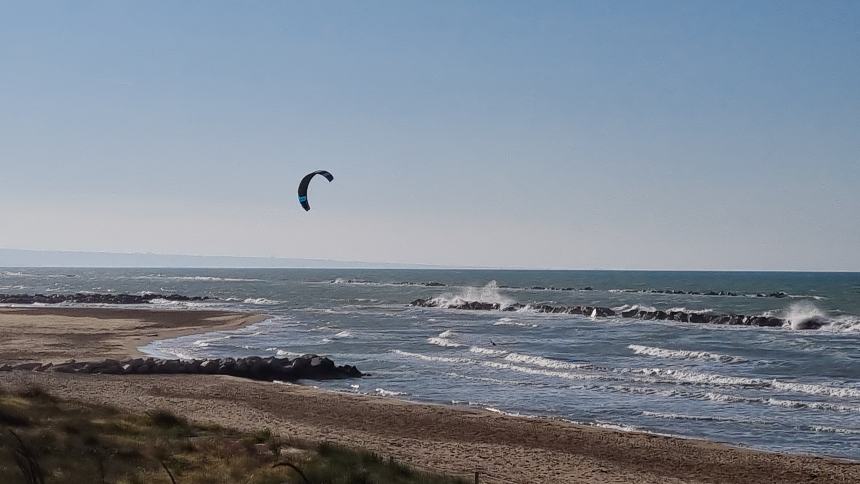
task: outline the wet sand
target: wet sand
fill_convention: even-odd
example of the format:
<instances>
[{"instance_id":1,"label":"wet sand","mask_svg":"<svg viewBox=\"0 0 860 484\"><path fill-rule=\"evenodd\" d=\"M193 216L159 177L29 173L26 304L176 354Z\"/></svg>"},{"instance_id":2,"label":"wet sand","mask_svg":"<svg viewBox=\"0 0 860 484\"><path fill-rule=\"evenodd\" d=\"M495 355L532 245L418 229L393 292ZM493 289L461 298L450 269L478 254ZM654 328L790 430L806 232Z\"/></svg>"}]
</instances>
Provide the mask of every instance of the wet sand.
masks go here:
<instances>
[{"instance_id":1,"label":"wet sand","mask_svg":"<svg viewBox=\"0 0 860 484\"><path fill-rule=\"evenodd\" d=\"M117 406L138 412L164 407L193 420L248 430L268 428L285 437L332 442L365 448L422 468L470 477L477 470L482 473L481 482L515 483L640 483L721 482L730 483L797 482L860 483L860 462L753 451L710 442L617 431L571 424L556 420L512 417L479 410L405 402L385 397L360 396L319 390L308 386L255 382L222 376L196 375L151 375L129 376L87 375L16 371L0 373L0 384L7 387L37 384L61 397ZM81 350L47 344L63 336L61 323L83 318L72 330L84 341L90 326L94 344L110 340L113 354L139 346L139 338L166 337L181 334L249 324L249 316L215 312L193 312L105 310L94 313L69 313L70 309L47 308L28 314L5 310L0 313L0 360L10 355L40 362L49 356L66 357ZM31 345L11 350L4 338L22 330L22 321L28 321L27 340ZM363 386L372 387L372 379L355 381Z\"/></svg>"}]
</instances>

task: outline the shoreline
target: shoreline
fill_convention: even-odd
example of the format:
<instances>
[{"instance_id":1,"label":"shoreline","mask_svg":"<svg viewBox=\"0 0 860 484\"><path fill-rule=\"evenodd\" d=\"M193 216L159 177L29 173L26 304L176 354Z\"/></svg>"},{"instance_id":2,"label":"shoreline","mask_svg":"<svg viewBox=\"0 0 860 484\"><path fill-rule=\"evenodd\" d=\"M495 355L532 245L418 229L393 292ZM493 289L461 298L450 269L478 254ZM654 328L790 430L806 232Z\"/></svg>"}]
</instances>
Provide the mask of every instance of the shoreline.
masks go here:
<instances>
[{"instance_id":1,"label":"shoreline","mask_svg":"<svg viewBox=\"0 0 860 484\"><path fill-rule=\"evenodd\" d=\"M860 462L836 458L762 451L696 438L670 436L637 431L624 431L566 421L560 418L509 415L478 408L400 400L396 398L323 390L304 385L267 383L216 375L142 375L128 376L12 371L0 373L1 386L39 385L62 398L115 406L139 412L166 407L192 420L245 430L269 428L280 435L314 441L334 441L348 446L366 449L423 469L465 476L481 471L481 482L578 482L587 483L610 482L672 483L689 482L860 482ZM22 361L64 359L83 354L87 358L140 355L137 348L153 340L214 331L236 329L264 320L264 314L252 313L152 309L40 307L0 309L0 361L15 357Z\"/></svg>"},{"instance_id":2,"label":"shoreline","mask_svg":"<svg viewBox=\"0 0 860 484\"><path fill-rule=\"evenodd\" d=\"M0 373L0 385L11 388L38 385L63 398L142 412L163 408L194 421L248 431L268 429L280 436L315 442L334 442L348 447L365 449L419 468L464 477L481 472L481 482L500 483L575 483L632 482L651 484L693 482L756 483L762 482L785 483L808 482L851 483L860 481L860 462L826 457L758 451L700 439L681 438L579 425L552 419L508 416L483 410L323 390L304 385L268 383L223 376L203 375L151 375L129 376L46 373L16 371Z\"/></svg>"}]
</instances>

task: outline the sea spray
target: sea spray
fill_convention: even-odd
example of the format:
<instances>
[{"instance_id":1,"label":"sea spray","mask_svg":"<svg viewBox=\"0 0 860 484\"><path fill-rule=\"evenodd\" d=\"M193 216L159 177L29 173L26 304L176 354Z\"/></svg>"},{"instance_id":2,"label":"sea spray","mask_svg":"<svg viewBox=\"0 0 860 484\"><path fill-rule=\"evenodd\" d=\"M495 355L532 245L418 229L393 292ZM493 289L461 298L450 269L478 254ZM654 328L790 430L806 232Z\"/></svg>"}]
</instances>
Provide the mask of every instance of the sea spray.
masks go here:
<instances>
[{"instance_id":1,"label":"sea spray","mask_svg":"<svg viewBox=\"0 0 860 484\"><path fill-rule=\"evenodd\" d=\"M479 288L473 287L465 287L460 293L456 294L447 293L432 299L435 304L439 307L446 308L460 305L466 302L475 301L485 303L498 304L501 309L516 303L513 299L502 294L496 281L494 279L484 286Z\"/></svg>"}]
</instances>

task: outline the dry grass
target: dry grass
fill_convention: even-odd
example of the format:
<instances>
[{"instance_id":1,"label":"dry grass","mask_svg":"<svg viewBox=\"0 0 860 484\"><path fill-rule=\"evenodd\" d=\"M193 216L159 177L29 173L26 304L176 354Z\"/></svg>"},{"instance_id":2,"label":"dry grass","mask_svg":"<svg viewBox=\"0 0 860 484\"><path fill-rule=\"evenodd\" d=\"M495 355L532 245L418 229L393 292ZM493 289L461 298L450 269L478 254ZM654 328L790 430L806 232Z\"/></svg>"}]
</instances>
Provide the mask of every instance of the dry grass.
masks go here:
<instances>
[{"instance_id":1,"label":"dry grass","mask_svg":"<svg viewBox=\"0 0 860 484\"><path fill-rule=\"evenodd\" d=\"M0 483L138 483L225 484L245 483L270 484L293 483L334 484L389 483L454 484L460 480L420 472L399 463L382 459L374 454L342 448L333 444L318 445L284 439L269 432L243 433L218 427L192 424L166 410L159 410L140 415L121 412L109 407L90 405L59 399L38 388L30 388L20 392L0 392Z\"/></svg>"}]
</instances>

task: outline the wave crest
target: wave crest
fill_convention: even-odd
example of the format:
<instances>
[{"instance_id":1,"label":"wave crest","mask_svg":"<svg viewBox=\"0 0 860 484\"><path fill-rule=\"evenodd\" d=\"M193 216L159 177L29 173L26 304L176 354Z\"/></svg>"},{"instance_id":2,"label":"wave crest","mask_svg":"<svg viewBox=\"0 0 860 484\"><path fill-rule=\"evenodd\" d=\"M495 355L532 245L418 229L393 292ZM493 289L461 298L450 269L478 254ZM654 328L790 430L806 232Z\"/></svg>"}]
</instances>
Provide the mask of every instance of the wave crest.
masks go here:
<instances>
[{"instance_id":1,"label":"wave crest","mask_svg":"<svg viewBox=\"0 0 860 484\"><path fill-rule=\"evenodd\" d=\"M670 359L687 359L716 361L724 363L740 363L748 361L740 357L702 351L673 350L662 348L631 344L626 348L633 350L635 354L651 356Z\"/></svg>"}]
</instances>

